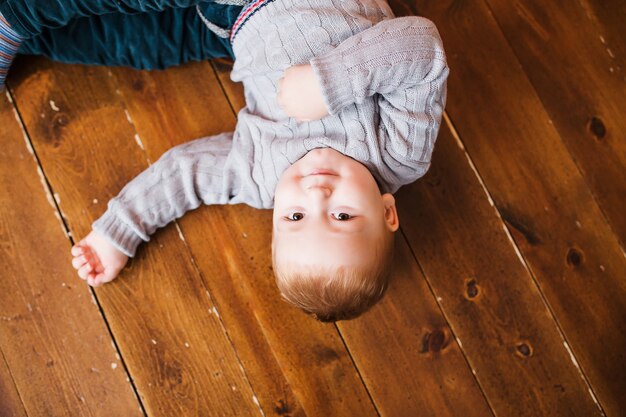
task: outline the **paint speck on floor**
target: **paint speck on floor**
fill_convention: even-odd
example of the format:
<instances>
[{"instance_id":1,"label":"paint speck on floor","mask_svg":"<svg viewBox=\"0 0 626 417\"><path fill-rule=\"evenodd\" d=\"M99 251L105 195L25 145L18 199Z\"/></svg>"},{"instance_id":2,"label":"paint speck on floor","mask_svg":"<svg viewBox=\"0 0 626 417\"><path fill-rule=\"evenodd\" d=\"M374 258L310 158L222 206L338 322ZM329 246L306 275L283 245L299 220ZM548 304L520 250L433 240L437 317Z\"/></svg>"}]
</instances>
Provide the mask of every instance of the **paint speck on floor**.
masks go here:
<instances>
[{"instance_id":1,"label":"paint speck on floor","mask_svg":"<svg viewBox=\"0 0 626 417\"><path fill-rule=\"evenodd\" d=\"M143 150L145 150L144 146L138 134L135 134L134 136L135 140L139 147Z\"/></svg>"},{"instance_id":2,"label":"paint speck on floor","mask_svg":"<svg viewBox=\"0 0 626 417\"><path fill-rule=\"evenodd\" d=\"M266 416L265 415L261 407L257 397L255 396L257 395L253 395L252 398L253 401L257 406L262 416Z\"/></svg>"},{"instance_id":3,"label":"paint speck on floor","mask_svg":"<svg viewBox=\"0 0 626 417\"><path fill-rule=\"evenodd\" d=\"M180 240L183 240L181 241L186 242L185 238L182 232L182 231L179 226L178 223L175 223L176 229L177 229Z\"/></svg>"}]
</instances>

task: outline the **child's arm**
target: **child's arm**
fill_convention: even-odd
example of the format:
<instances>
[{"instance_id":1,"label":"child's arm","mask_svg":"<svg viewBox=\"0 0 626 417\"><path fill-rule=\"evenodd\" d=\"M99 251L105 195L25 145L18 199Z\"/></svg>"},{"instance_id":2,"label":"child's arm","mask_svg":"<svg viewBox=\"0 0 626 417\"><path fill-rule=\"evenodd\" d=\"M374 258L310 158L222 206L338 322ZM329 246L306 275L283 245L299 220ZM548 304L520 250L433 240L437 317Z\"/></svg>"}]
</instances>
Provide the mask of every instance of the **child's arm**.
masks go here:
<instances>
[{"instance_id":1,"label":"child's arm","mask_svg":"<svg viewBox=\"0 0 626 417\"><path fill-rule=\"evenodd\" d=\"M175 219L203 204L227 204L238 187L235 178L224 170L225 164L232 147L232 133L228 133L184 143L165 152L160 159L126 185L117 196L109 201L107 211L92 224L93 231L85 238L72 248L73 259L72 264L78 271L81 278L86 280L90 285L97 286L114 279L126 263L129 257L133 257L139 244L150 239L150 235Z\"/></svg>"},{"instance_id":2,"label":"child's arm","mask_svg":"<svg viewBox=\"0 0 626 417\"><path fill-rule=\"evenodd\" d=\"M426 18L411 16L382 21L372 27L349 38L327 53L313 58L309 64L288 69L281 84L282 93L278 100L288 115L304 120L320 118L328 113L336 114L349 105L362 103L366 99L377 93L381 119L379 133L387 144L388 166L409 165L412 172L404 172L401 176L415 179L426 172L441 120L446 96L446 83L448 69L441 39L435 25ZM298 98L292 97L294 81L289 75L296 76L310 87L296 93ZM311 87L312 74L317 81L317 88ZM320 97L323 97L324 109L320 109Z\"/></svg>"}]
</instances>

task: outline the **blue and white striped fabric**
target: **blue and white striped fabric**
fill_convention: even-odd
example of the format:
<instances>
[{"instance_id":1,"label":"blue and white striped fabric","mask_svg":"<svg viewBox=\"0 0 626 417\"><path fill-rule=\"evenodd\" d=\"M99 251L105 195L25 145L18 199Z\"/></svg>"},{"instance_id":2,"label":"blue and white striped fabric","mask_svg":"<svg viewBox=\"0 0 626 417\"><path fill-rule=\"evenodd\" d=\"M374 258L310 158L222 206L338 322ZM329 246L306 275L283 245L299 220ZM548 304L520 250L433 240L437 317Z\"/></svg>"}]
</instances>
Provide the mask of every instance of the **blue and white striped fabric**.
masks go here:
<instances>
[{"instance_id":1,"label":"blue and white striped fabric","mask_svg":"<svg viewBox=\"0 0 626 417\"><path fill-rule=\"evenodd\" d=\"M13 59L16 54L22 39L10 26L1 13L0 14L0 90L3 89L5 80L10 66Z\"/></svg>"}]
</instances>

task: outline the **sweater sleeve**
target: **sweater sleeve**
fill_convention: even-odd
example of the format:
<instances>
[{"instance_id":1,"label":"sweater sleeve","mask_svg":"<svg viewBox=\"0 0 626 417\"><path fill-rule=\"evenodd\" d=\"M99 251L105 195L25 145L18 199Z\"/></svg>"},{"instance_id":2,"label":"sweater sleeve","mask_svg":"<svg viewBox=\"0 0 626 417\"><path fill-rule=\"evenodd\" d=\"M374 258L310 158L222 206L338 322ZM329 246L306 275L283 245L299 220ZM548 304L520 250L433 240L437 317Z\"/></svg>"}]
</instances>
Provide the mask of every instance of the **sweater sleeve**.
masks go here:
<instances>
[{"instance_id":1,"label":"sweater sleeve","mask_svg":"<svg viewBox=\"0 0 626 417\"><path fill-rule=\"evenodd\" d=\"M92 224L92 228L103 235L119 250L128 256L133 257L139 244L143 241L150 241L150 236L158 229L203 204L227 204L239 187L238 180L225 169L226 161L232 146L232 132L211 137L202 138L187 142L172 148L163 154L157 161L127 184L118 195L109 201L106 212Z\"/></svg>"},{"instance_id":2,"label":"sweater sleeve","mask_svg":"<svg viewBox=\"0 0 626 417\"><path fill-rule=\"evenodd\" d=\"M446 98L446 82L449 71L441 39L434 23L423 17L410 16L385 20L349 38L327 53L311 60L312 67L318 78L329 113L335 114L351 104L359 104L369 97L375 96L380 112L379 138L384 148L382 153L386 164L397 174L399 183L411 182L425 174L429 166L431 156L440 125Z\"/></svg>"},{"instance_id":3,"label":"sweater sleeve","mask_svg":"<svg viewBox=\"0 0 626 417\"><path fill-rule=\"evenodd\" d=\"M416 16L409 16L385 20L347 39L326 53L311 59L310 63L318 79L330 114L336 114L343 108L354 103L359 104L376 93L385 95L429 82L447 67L441 39L435 25L428 19Z\"/></svg>"}]
</instances>

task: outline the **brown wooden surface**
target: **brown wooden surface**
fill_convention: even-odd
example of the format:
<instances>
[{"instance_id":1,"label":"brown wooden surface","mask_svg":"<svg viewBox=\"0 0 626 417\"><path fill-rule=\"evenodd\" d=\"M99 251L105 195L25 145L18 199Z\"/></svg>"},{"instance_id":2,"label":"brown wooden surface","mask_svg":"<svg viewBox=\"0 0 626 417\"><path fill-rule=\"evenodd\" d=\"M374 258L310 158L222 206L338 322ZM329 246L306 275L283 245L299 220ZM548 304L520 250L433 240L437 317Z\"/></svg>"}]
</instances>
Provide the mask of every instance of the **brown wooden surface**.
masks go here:
<instances>
[{"instance_id":1,"label":"brown wooden surface","mask_svg":"<svg viewBox=\"0 0 626 417\"><path fill-rule=\"evenodd\" d=\"M623 359L626 343L624 332L614 330L626 328L626 258L615 234L609 226L594 197L536 93L486 5L482 2L462 3L450 1L429 2L416 1L416 10L436 23L445 43L451 70L448 87L450 93L447 110L496 205L540 286L548 304L554 312L575 357L591 382L592 390L608 413L615 415L625 409L626 363ZM617 205L624 212L623 198ZM468 109L480 109L480 116Z\"/></svg>"},{"instance_id":2,"label":"brown wooden surface","mask_svg":"<svg viewBox=\"0 0 626 417\"><path fill-rule=\"evenodd\" d=\"M11 375L2 353L0 351L0 417L26 417L27 415L18 393L12 376Z\"/></svg>"},{"instance_id":3,"label":"brown wooden surface","mask_svg":"<svg viewBox=\"0 0 626 417\"><path fill-rule=\"evenodd\" d=\"M452 416L623 415L625 383L626 305L623 221L624 127L620 117L626 36L620 18L626 16L626 7L618 2L581 1L571 7L493 0L478 3L419 1L393 4L400 15L419 12L435 21L443 37L451 67L447 112L454 126L443 126L432 167L425 178L397 193L403 233L396 237L398 255L392 286L383 301L362 318L333 325L317 323L279 300L269 263L270 213L243 206L202 207L153 235L116 282L95 290L104 318L69 264L70 242L61 229L60 215L75 238L83 237L120 188L170 147L195 138L234 129L234 112L243 105L242 89L228 80L229 63L221 60L154 72L54 64L44 59L23 59L13 69L9 83L26 131L21 130L7 101L0 106L1 174L0 206L4 272L1 276L0 316L0 349L0 396L20 415L113 415L143 414L140 405L148 416L193 415L340 416ZM56 200L45 193L22 135L30 137ZM96 360L110 365L104 376L90 370ZM110 328L122 358L116 358L106 326ZM13 247L26 248L37 256L27 258ZM138 391L142 404L134 397L127 375ZM588 41L597 32L596 48Z\"/></svg>"},{"instance_id":4,"label":"brown wooden surface","mask_svg":"<svg viewBox=\"0 0 626 417\"><path fill-rule=\"evenodd\" d=\"M567 3L535 1L516 1L488 0L492 12L557 130L584 176L591 190L622 242L626 245L626 217L623 212L626 195L626 126L626 32L623 21L600 20L597 15L603 11L599 1L591 1ZM613 7L613 13L619 14L619 7ZM622 11L626 9L622 1ZM626 12L621 15L626 19Z\"/></svg>"},{"instance_id":5,"label":"brown wooden surface","mask_svg":"<svg viewBox=\"0 0 626 417\"><path fill-rule=\"evenodd\" d=\"M148 415L258 415L259 411L253 399L253 393L218 317L212 313L213 306L176 230L171 227L154 236L150 244L143 247L114 285L108 285L96 290L97 294L143 402ZM21 78L14 93L16 102L34 143L50 184L60 197L60 205L74 236L81 237L86 235L93 220L102 213L107 201L121 190L124 184L148 166L145 153L135 140L135 128L127 120L123 101L117 93L108 69L101 67L58 65L42 59L34 59L17 72ZM72 283L85 291L84 285L79 281Z\"/></svg>"},{"instance_id":6,"label":"brown wooden surface","mask_svg":"<svg viewBox=\"0 0 626 417\"><path fill-rule=\"evenodd\" d=\"M75 416L79 415L106 416L116 415L133 416L143 415L130 385L126 380L127 376L97 306L92 301L90 290L77 282L68 255L70 243L63 230L53 200L44 183L11 104L4 94L0 98L0 136L3 140L0 155L0 262L1 268L0 315L0 371L3 387L0 391L0 408L10 407L16 416L24 413L18 400L12 391L16 389L29 416ZM13 381L6 380L8 375L12 375Z\"/></svg>"},{"instance_id":7,"label":"brown wooden surface","mask_svg":"<svg viewBox=\"0 0 626 417\"><path fill-rule=\"evenodd\" d=\"M410 219L402 227L447 318L467 357L497 416L590 416L599 414L599 410L588 392L588 386L580 376L578 368L570 359L569 353L533 279L517 255L500 219L488 200L463 151L455 142L446 125L440 133L431 170L423 180L404 188L398 194L400 218Z\"/></svg>"}]
</instances>

